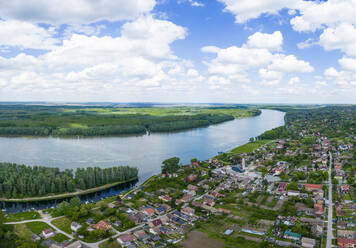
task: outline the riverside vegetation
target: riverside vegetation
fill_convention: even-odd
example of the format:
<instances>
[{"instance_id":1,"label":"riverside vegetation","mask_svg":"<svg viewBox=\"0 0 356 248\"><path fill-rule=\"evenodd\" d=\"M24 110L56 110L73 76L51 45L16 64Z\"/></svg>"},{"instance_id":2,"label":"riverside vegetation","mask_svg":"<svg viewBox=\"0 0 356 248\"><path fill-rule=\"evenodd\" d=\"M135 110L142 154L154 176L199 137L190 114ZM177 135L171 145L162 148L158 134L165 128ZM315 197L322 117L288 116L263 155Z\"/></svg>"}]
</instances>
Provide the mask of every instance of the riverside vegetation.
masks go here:
<instances>
[{"instance_id":1,"label":"riverside vegetation","mask_svg":"<svg viewBox=\"0 0 356 248\"><path fill-rule=\"evenodd\" d=\"M0 105L0 136L102 136L128 134L143 134L147 132L161 132L174 131L207 126L239 118L259 115L261 112L257 108L240 105L217 107L177 107L121 108L99 106L54 106L32 105Z\"/></svg>"},{"instance_id":2,"label":"riverside vegetation","mask_svg":"<svg viewBox=\"0 0 356 248\"><path fill-rule=\"evenodd\" d=\"M0 163L0 197L9 198L17 198L41 196L73 192L80 190L85 190L117 182L122 182L137 178L138 173L138 169L127 166L123 166L101 169L103 168L96 167L78 168L74 173L73 169L68 169L61 171L57 168L53 168L37 166L34 167L22 165L6 163Z\"/></svg>"}]
</instances>

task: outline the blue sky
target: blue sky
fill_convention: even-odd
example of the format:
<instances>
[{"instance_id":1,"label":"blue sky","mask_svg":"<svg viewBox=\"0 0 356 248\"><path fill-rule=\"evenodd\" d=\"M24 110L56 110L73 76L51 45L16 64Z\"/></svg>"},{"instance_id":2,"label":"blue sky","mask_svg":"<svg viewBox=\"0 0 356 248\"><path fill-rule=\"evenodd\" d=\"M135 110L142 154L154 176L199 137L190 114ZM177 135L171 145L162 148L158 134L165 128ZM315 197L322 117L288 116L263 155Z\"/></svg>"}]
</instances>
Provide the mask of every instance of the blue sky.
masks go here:
<instances>
[{"instance_id":1,"label":"blue sky","mask_svg":"<svg viewBox=\"0 0 356 248\"><path fill-rule=\"evenodd\" d=\"M356 5L356 0L303 1L265 0L130 0L99 0L94 2L87 0L72 1L68 0L16 0L10 1L0 0L0 101L104 101L127 102L147 101L162 102L293 103L356 103Z\"/></svg>"}]
</instances>

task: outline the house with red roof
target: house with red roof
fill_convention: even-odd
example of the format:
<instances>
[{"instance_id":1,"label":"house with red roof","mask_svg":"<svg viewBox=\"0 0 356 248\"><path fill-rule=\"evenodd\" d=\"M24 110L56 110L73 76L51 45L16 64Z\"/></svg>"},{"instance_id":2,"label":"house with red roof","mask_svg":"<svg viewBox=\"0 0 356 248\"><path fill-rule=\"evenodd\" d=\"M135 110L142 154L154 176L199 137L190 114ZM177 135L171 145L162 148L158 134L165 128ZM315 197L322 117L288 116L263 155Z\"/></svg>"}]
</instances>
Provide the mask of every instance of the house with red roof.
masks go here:
<instances>
[{"instance_id":1,"label":"house with red roof","mask_svg":"<svg viewBox=\"0 0 356 248\"><path fill-rule=\"evenodd\" d=\"M306 191L310 191L308 192L312 191L317 190L322 190L322 184L306 184L305 187Z\"/></svg>"},{"instance_id":2,"label":"house with red roof","mask_svg":"<svg viewBox=\"0 0 356 248\"><path fill-rule=\"evenodd\" d=\"M338 247L343 248L352 248L356 247L356 239L342 238L339 237L337 241Z\"/></svg>"},{"instance_id":3,"label":"house with red roof","mask_svg":"<svg viewBox=\"0 0 356 248\"><path fill-rule=\"evenodd\" d=\"M162 223L160 219L156 219L152 221L149 223L149 226L153 228L154 227L158 227L162 225Z\"/></svg>"},{"instance_id":4,"label":"house with red roof","mask_svg":"<svg viewBox=\"0 0 356 248\"><path fill-rule=\"evenodd\" d=\"M287 183L283 182L280 182L278 187L277 192L280 194L284 193L286 189Z\"/></svg>"},{"instance_id":5,"label":"house with red roof","mask_svg":"<svg viewBox=\"0 0 356 248\"><path fill-rule=\"evenodd\" d=\"M107 230L111 228L111 225L107 222L102 220L100 221L96 224L93 225L94 228L98 230Z\"/></svg>"}]
</instances>

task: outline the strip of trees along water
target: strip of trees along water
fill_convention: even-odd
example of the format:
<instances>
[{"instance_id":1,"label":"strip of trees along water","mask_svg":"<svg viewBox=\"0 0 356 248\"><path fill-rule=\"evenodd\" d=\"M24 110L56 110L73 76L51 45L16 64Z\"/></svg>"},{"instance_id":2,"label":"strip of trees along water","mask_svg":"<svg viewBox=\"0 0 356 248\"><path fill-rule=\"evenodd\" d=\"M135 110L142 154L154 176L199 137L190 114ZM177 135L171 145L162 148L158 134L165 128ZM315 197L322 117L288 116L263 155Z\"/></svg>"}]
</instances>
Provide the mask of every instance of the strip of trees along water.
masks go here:
<instances>
[{"instance_id":1,"label":"strip of trees along water","mask_svg":"<svg viewBox=\"0 0 356 248\"><path fill-rule=\"evenodd\" d=\"M84 168L78 168L74 173L73 169L67 169L61 172L59 168L55 168L36 166L30 166L7 163L0 163L0 197L7 198L19 198L26 197L45 196L51 194L58 194L89 189L112 183L123 181L127 181L136 178L138 174L138 170L139 169L127 166L121 166L109 168L90 167Z\"/></svg>"},{"instance_id":2,"label":"strip of trees along water","mask_svg":"<svg viewBox=\"0 0 356 248\"><path fill-rule=\"evenodd\" d=\"M154 132L161 132L174 131L207 126L235 119L232 115L220 114L197 114L199 115L175 116L161 116L139 115L100 116L100 117L90 115L81 117L80 121L84 121L85 119L89 119L88 123L93 122L91 118L99 119L103 122L98 125L93 124L93 126L83 127L64 127L58 126L61 120L57 118L43 120L40 124L33 122L34 116L31 120L11 121L0 121L0 135L5 136L21 136L19 135L45 136L105 136L127 134L142 134L147 131ZM72 117L69 118L68 123L70 123ZM74 119L73 118L72 122L79 121ZM34 126L35 124L41 126Z\"/></svg>"}]
</instances>

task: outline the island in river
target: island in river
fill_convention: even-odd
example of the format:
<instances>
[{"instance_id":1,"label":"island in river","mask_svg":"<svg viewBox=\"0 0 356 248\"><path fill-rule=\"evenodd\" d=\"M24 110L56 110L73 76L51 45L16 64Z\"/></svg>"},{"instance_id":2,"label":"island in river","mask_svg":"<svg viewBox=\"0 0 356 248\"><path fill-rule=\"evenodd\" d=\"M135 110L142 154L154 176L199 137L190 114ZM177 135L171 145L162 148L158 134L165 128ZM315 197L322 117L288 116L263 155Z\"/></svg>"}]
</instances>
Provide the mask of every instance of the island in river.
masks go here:
<instances>
[{"instance_id":1,"label":"island in river","mask_svg":"<svg viewBox=\"0 0 356 248\"><path fill-rule=\"evenodd\" d=\"M196 107L192 106L166 107L123 107L103 106L83 105L79 106L65 105L40 105L18 104L8 105L0 104L0 136L57 136L61 137L68 136L111 136L127 134L144 134L148 132L168 132L207 126L224 122L239 118L255 116L262 113L255 107L240 105L216 106Z\"/></svg>"},{"instance_id":2,"label":"island in river","mask_svg":"<svg viewBox=\"0 0 356 248\"><path fill-rule=\"evenodd\" d=\"M54 168L38 166L30 166L7 163L0 163L0 201L21 202L60 199L91 193L102 190L132 181L137 180L139 169L127 166L122 166L107 168L94 167L78 168L75 172L71 169L61 170L58 168Z\"/></svg>"}]
</instances>

